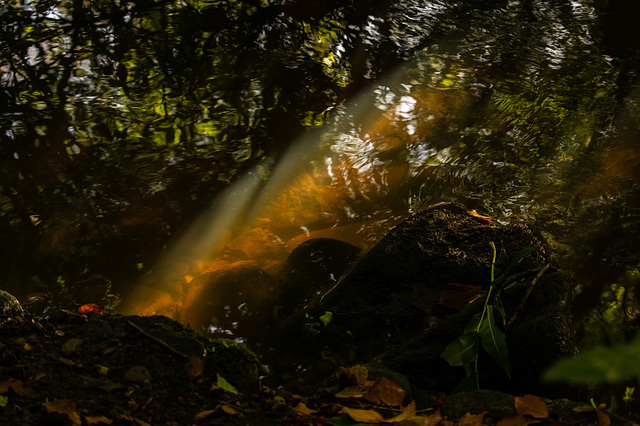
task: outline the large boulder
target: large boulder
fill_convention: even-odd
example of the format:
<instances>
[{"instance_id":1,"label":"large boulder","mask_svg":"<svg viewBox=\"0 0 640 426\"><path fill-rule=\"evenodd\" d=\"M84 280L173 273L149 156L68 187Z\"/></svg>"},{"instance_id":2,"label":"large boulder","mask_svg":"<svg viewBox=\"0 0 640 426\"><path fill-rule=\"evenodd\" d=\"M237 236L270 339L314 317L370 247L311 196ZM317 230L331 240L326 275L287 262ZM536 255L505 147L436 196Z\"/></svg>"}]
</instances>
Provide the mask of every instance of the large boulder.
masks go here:
<instances>
[{"instance_id":1,"label":"large boulder","mask_svg":"<svg viewBox=\"0 0 640 426\"><path fill-rule=\"evenodd\" d=\"M428 314L439 299L442 291L448 283L483 286L489 283L492 258L492 250L489 243L494 242L498 249L502 248L511 257L527 247L532 246L535 250L521 262L513 273L542 267L546 263L547 253L541 240L529 226L521 224L505 225L474 216L463 207L455 204L442 204L423 210L392 229L355 267L335 288L323 297L320 304L321 309L344 314L356 314L373 313L377 315L418 316Z\"/></svg>"},{"instance_id":2,"label":"large boulder","mask_svg":"<svg viewBox=\"0 0 640 426\"><path fill-rule=\"evenodd\" d=\"M545 368L560 357L572 355L575 351L571 322L571 301L572 275L546 266L548 256L542 241L529 226L522 224L501 224L476 214L459 205L444 204L423 210L397 226L356 265L319 303L320 312L329 311L333 313L332 327L347 329L356 339L354 349L359 351L360 361L370 361L369 367L404 374L417 389L429 392L435 390L449 391L466 376L463 367L450 367L441 355L445 348L462 334L472 317L482 311L491 279L493 252L490 243L505 251L507 259L511 259L528 246L534 249L509 272L505 288L496 289L492 297L499 293L499 299L490 301L505 311L506 319L514 318L505 330L513 381L509 380L494 361L481 350L480 369L490 377L482 385L508 391L541 389L538 378ZM464 300L456 302L457 291L486 295L470 303ZM496 266L496 279L507 263Z\"/></svg>"},{"instance_id":3,"label":"large boulder","mask_svg":"<svg viewBox=\"0 0 640 426\"><path fill-rule=\"evenodd\" d=\"M242 338L247 338L249 342L255 342L261 340L272 322L272 307L276 289L274 279L263 270L255 266L237 266L226 270L206 273L193 279L189 284L180 319L181 323L188 324L198 330L204 329L214 335Z\"/></svg>"},{"instance_id":4,"label":"large boulder","mask_svg":"<svg viewBox=\"0 0 640 426\"><path fill-rule=\"evenodd\" d=\"M302 243L295 248L287 258L281 275L282 285L279 303L288 310L293 309L298 305L307 301L315 299L338 281L343 274L356 261L360 248L353 245L333 238L313 238Z\"/></svg>"}]
</instances>

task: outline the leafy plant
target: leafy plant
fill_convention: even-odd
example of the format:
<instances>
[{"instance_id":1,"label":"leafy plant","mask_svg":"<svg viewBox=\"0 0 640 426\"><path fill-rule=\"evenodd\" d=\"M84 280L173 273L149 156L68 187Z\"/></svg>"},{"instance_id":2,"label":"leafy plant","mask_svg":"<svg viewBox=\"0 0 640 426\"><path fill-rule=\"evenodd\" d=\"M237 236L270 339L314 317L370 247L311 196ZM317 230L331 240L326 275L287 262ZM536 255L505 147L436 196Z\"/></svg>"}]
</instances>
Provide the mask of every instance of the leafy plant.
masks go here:
<instances>
[{"instance_id":1,"label":"leafy plant","mask_svg":"<svg viewBox=\"0 0 640 426\"><path fill-rule=\"evenodd\" d=\"M473 316L460 337L448 345L441 355L451 366L464 366L467 376L456 388L453 392L480 388L480 380L478 364L481 345L485 352L493 358L509 378L511 377L511 368L508 358L508 351L504 332L496 324L496 311L499 313L504 326L506 318L500 303L495 306L492 299L492 293L502 285L513 269L522 259L532 251L534 247L528 247L522 250L507 264L506 268L502 271L498 267L506 262L507 258L506 253L502 248L497 259L497 251L494 242L489 242L493 252L491 268L491 282L482 311Z\"/></svg>"},{"instance_id":2,"label":"leafy plant","mask_svg":"<svg viewBox=\"0 0 640 426\"><path fill-rule=\"evenodd\" d=\"M604 346L598 346L579 354L574 358L561 359L547 370L543 376L543 380L550 381L562 381L577 384L587 384L623 382L635 376L640 377L640 364L638 360L640 356L640 332L638 332L633 341L626 343L622 343L608 347Z\"/></svg>"}]
</instances>

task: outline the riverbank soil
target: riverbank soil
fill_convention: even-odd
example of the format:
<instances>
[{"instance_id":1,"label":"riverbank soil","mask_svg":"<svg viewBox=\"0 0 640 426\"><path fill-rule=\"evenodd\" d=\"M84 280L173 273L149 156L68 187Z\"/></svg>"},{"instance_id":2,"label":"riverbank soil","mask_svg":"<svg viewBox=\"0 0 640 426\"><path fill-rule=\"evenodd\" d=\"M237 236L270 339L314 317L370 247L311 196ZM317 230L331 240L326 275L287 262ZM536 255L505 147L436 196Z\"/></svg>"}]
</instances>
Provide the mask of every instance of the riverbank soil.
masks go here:
<instances>
[{"instance_id":1,"label":"riverbank soil","mask_svg":"<svg viewBox=\"0 0 640 426\"><path fill-rule=\"evenodd\" d=\"M604 405L595 408L588 404L562 400L550 401L532 395L515 397L492 391L481 391L449 397L443 394L434 395L428 407L417 407L406 391L389 379L371 377L364 366L344 366L322 383L308 388L300 395L260 385L259 377L264 374L256 357L242 346L226 340L210 340L166 317L144 317L56 311L46 322L20 317L5 319L0 323L0 424L5 425L291 425L340 425L373 424L424 425L443 424L525 424L536 421L542 424L583 424L587 425L632 424L607 414Z\"/></svg>"}]
</instances>

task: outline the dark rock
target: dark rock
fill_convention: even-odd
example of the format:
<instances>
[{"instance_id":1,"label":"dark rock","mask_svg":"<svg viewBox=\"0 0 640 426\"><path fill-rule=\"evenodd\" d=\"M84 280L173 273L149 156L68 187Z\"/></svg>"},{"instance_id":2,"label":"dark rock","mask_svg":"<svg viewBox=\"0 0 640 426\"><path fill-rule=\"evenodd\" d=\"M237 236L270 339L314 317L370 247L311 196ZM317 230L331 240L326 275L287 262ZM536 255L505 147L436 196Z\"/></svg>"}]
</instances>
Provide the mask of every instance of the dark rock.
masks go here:
<instances>
[{"instance_id":1,"label":"dark rock","mask_svg":"<svg viewBox=\"0 0 640 426\"><path fill-rule=\"evenodd\" d=\"M445 400L440 409L442 415L448 420L458 420L463 417L466 413L475 414L479 414L486 411L486 416L495 419L499 419L516 414L515 407L515 401L514 396L500 392L491 390L478 390L474 391L455 394L450 396Z\"/></svg>"},{"instance_id":2,"label":"dark rock","mask_svg":"<svg viewBox=\"0 0 640 426\"><path fill-rule=\"evenodd\" d=\"M454 204L444 204L423 210L394 228L354 267L353 271L343 278L336 287L323 297L320 304L321 308L340 313L351 314L374 313L378 315L395 315L404 316L423 315L430 312L447 283L453 283L482 286L489 283L492 254L489 242L494 242L499 249L503 248L510 258L525 248L533 245L534 251L519 264L514 273L542 267L546 260L547 254L542 242L527 225L502 225L493 221L489 222L468 214L465 208Z\"/></svg>"},{"instance_id":3,"label":"dark rock","mask_svg":"<svg viewBox=\"0 0 640 426\"><path fill-rule=\"evenodd\" d=\"M316 297L327 290L329 286L335 284L348 268L357 258L360 248L339 240L328 238L316 238L305 241L295 248L287 258L282 274L284 282L279 302L286 308L290 309L307 299Z\"/></svg>"},{"instance_id":4,"label":"dark rock","mask_svg":"<svg viewBox=\"0 0 640 426\"><path fill-rule=\"evenodd\" d=\"M215 334L232 336L245 337L250 340L260 339L260 335L270 325L272 317L272 306L274 302L275 282L272 277L260 268L252 266L238 266L228 270L206 273L196 278L191 282L185 299L181 322L189 324L196 329L207 329Z\"/></svg>"},{"instance_id":5,"label":"dark rock","mask_svg":"<svg viewBox=\"0 0 640 426\"><path fill-rule=\"evenodd\" d=\"M11 318L23 315L23 310L21 305L19 301L12 295L4 290L0 290L0 319L5 318Z\"/></svg>"},{"instance_id":6,"label":"dark rock","mask_svg":"<svg viewBox=\"0 0 640 426\"><path fill-rule=\"evenodd\" d=\"M559 358L573 355L576 350L572 332L570 305L571 287L571 275L563 271L550 271L540 278L520 312L519 307L532 279L527 280L504 291L500 297L507 318L516 315L512 325L505 331L509 361L512 368L512 379L508 379L493 360L481 351L478 368L483 375L480 386L516 393L562 393L567 389L541 384L539 379L543 371ZM369 365L396 371L410 378L413 386L426 391L438 390L449 392L465 377L462 367L450 367L441 355L447 345L461 335L470 319L483 308L485 298L481 298L438 323L423 333L400 344L375 358Z\"/></svg>"}]
</instances>

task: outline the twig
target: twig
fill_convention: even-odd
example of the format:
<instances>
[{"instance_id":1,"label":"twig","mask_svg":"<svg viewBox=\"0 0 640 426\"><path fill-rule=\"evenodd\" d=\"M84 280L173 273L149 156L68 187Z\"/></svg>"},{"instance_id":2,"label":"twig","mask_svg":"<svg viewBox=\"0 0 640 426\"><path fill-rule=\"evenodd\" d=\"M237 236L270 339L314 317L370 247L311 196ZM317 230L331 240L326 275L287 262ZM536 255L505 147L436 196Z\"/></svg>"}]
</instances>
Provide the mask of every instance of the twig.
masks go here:
<instances>
[{"instance_id":1,"label":"twig","mask_svg":"<svg viewBox=\"0 0 640 426\"><path fill-rule=\"evenodd\" d=\"M531 282L517 309L511 317L507 322L505 326L505 329L509 327L515 320L520 312L524 311L524 306L527 300L532 292L534 287L539 280L545 272L552 266L548 263L542 268Z\"/></svg>"},{"instance_id":2,"label":"twig","mask_svg":"<svg viewBox=\"0 0 640 426\"><path fill-rule=\"evenodd\" d=\"M156 342L175 354L186 360L190 357L177 350L168 344L164 341L150 334L140 327L131 321L129 319L127 322L138 331L142 334Z\"/></svg>"}]
</instances>

